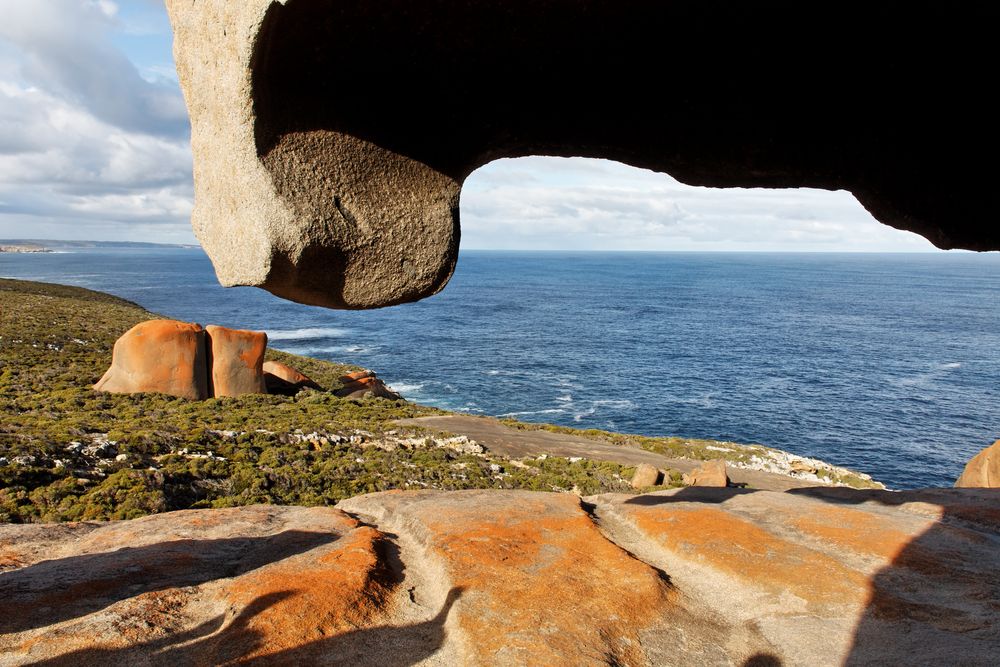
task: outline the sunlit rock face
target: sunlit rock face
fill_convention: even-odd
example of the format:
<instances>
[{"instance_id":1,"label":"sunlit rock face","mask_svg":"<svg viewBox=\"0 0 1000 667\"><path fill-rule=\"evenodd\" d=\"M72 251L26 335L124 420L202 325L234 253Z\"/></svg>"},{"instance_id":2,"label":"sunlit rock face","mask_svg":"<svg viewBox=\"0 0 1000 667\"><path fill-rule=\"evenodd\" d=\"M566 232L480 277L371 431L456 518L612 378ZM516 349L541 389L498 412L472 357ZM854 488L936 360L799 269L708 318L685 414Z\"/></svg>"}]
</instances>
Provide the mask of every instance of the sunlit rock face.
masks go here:
<instances>
[{"instance_id":1,"label":"sunlit rock face","mask_svg":"<svg viewBox=\"0 0 1000 667\"><path fill-rule=\"evenodd\" d=\"M261 506L172 512L129 521L0 526L0 663L87 665L129 664L490 665L799 665L994 664L1000 637L997 491L964 489L896 492L814 488L785 493L740 489L689 488L651 494L594 496L516 491L387 492L348 499L335 508Z\"/></svg>"},{"instance_id":2,"label":"sunlit rock face","mask_svg":"<svg viewBox=\"0 0 1000 667\"><path fill-rule=\"evenodd\" d=\"M196 197L193 226L225 285L256 285L295 301L339 308L370 308L420 299L442 289L453 271L459 240L459 197L463 181L474 169L496 158L536 154L608 158L670 174L684 183L725 187L812 187L849 190L883 223L922 234L941 248L999 249L1000 229L993 221L991 172L978 166L997 149L997 134L986 99L996 7L983 3L958 9L942 4L886 8L775 2L745 6L698 2L559 0L543 3L429 1L273 0L167 0L175 32L175 57L192 120ZM947 33L963 37L946 49L935 47Z\"/></svg>"},{"instance_id":3,"label":"sunlit rock face","mask_svg":"<svg viewBox=\"0 0 1000 667\"><path fill-rule=\"evenodd\" d=\"M1000 488L1000 439L988 447L982 450L967 463L961 475L954 485L957 487L963 487Z\"/></svg>"}]
</instances>

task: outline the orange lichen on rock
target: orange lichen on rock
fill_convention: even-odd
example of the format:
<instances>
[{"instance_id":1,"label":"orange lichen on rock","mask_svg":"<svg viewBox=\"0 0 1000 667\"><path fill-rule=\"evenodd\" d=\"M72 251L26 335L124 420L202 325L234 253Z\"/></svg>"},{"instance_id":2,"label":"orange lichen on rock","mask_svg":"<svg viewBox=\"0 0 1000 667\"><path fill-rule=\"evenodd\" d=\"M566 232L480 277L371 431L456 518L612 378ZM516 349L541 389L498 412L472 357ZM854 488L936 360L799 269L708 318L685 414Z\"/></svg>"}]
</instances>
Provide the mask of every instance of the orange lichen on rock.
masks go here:
<instances>
[{"instance_id":1,"label":"orange lichen on rock","mask_svg":"<svg viewBox=\"0 0 1000 667\"><path fill-rule=\"evenodd\" d=\"M913 539L913 535L898 525L898 521L869 512L837 506L824 506L812 509L810 512L788 517L790 525L800 532L824 541L839 549L844 549L865 555L877 556L887 562L897 558Z\"/></svg>"},{"instance_id":2,"label":"orange lichen on rock","mask_svg":"<svg viewBox=\"0 0 1000 667\"><path fill-rule=\"evenodd\" d=\"M645 664L639 635L655 621L674 611L674 591L658 572L604 538L575 496L564 494L471 491L446 494L418 492L404 495L375 494L368 499L397 509L424 535L430 554L441 564L453 585L467 591L457 606L457 622L471 642L472 664L516 664L579 665L583 656L604 656L611 664Z\"/></svg>"},{"instance_id":3,"label":"orange lichen on rock","mask_svg":"<svg viewBox=\"0 0 1000 667\"><path fill-rule=\"evenodd\" d=\"M976 487L987 488L995 488L1000 487L1000 439L984 449L974 456L966 465L961 475L955 483L955 487L964 488Z\"/></svg>"},{"instance_id":4,"label":"orange lichen on rock","mask_svg":"<svg viewBox=\"0 0 1000 667\"><path fill-rule=\"evenodd\" d=\"M294 558L246 575L216 592L219 601L245 609L262 597L274 598L275 602L242 624L242 634L253 636L253 646L229 647L223 654L239 653L244 659L278 654L294 649L297 660L307 659L313 644L386 618L391 610L390 598L395 584L394 577L382 555L385 536L373 527L359 527L325 548L325 552L310 559Z\"/></svg>"},{"instance_id":5,"label":"orange lichen on rock","mask_svg":"<svg viewBox=\"0 0 1000 667\"><path fill-rule=\"evenodd\" d=\"M93 388L98 391L119 393L158 392L199 401L208 397L208 377L205 341L205 332L200 325L170 320L150 320L136 325L117 340L114 346L111 367Z\"/></svg>"},{"instance_id":6,"label":"orange lichen on rock","mask_svg":"<svg viewBox=\"0 0 1000 667\"><path fill-rule=\"evenodd\" d=\"M723 572L748 586L765 588L773 592L788 591L807 602L825 604L864 600L868 593L867 579L864 575L822 552L790 541L745 519L714 507L688 506L681 504L665 504L657 506L629 506L628 512L638 528L665 548L712 569Z\"/></svg>"},{"instance_id":7,"label":"orange lichen on rock","mask_svg":"<svg viewBox=\"0 0 1000 667\"><path fill-rule=\"evenodd\" d=\"M393 400L401 398L399 394L393 391L370 370L364 370L349 373L339 378L343 387L335 393L338 397L355 398L362 398L370 396Z\"/></svg>"},{"instance_id":8,"label":"orange lichen on rock","mask_svg":"<svg viewBox=\"0 0 1000 667\"><path fill-rule=\"evenodd\" d=\"M206 329L209 344L212 396L238 396L255 393L266 393L263 371L264 356L267 344L267 335L262 332L231 329L210 324Z\"/></svg>"},{"instance_id":9,"label":"orange lichen on rock","mask_svg":"<svg viewBox=\"0 0 1000 667\"><path fill-rule=\"evenodd\" d=\"M310 378L296 369L286 364L271 360L263 361L264 382L268 393L277 394L293 394L306 387L320 389L319 385Z\"/></svg>"}]
</instances>

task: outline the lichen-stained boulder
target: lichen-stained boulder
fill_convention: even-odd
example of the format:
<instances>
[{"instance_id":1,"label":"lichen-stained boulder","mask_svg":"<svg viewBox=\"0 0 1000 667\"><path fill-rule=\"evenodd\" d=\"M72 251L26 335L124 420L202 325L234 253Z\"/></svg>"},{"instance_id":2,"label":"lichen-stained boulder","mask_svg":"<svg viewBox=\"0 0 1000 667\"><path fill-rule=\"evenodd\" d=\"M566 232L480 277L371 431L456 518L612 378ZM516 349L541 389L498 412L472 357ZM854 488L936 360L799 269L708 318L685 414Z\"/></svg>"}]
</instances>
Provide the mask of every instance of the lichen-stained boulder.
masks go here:
<instances>
[{"instance_id":1,"label":"lichen-stained boulder","mask_svg":"<svg viewBox=\"0 0 1000 667\"><path fill-rule=\"evenodd\" d=\"M881 222L922 234L941 248L1000 249L990 170L975 166L1000 149L984 81L993 79L995 8L989 2L953 7L915 2L898 11L873 11L836 5L772 3L720 6L695 0L556 0L544 3L386 0L168 0L177 69L192 121L195 191L192 225L224 285L257 285L294 301L339 308L369 308L416 300L440 290L452 274L459 244L459 197L463 182L475 169L498 158L531 155L602 157L669 174L687 184L720 187L805 187L848 190ZM927 49L914 34L962 34L962 42L949 49ZM831 82L852 82L831 97ZM809 26L809 30L788 30L789 22Z\"/></svg>"},{"instance_id":2,"label":"lichen-stained boulder","mask_svg":"<svg viewBox=\"0 0 1000 667\"><path fill-rule=\"evenodd\" d=\"M296 369L286 364L272 360L263 361L262 369L267 393L276 394L293 395L304 388L321 389L319 385L310 378Z\"/></svg>"},{"instance_id":3,"label":"lichen-stained boulder","mask_svg":"<svg viewBox=\"0 0 1000 667\"><path fill-rule=\"evenodd\" d=\"M339 378L344 387L335 392L338 397L357 399L368 397L374 397L395 400L402 398L400 394L394 391L375 375L374 371L363 370L347 374Z\"/></svg>"},{"instance_id":4,"label":"lichen-stained boulder","mask_svg":"<svg viewBox=\"0 0 1000 667\"><path fill-rule=\"evenodd\" d=\"M152 320L138 324L119 338L114 345L111 367L93 388L98 391L116 393L158 392L194 400L203 400L209 396L205 330L198 324L169 320Z\"/></svg>"},{"instance_id":5,"label":"lichen-stained boulder","mask_svg":"<svg viewBox=\"0 0 1000 667\"><path fill-rule=\"evenodd\" d=\"M231 329L209 324L206 328L206 333L209 343L209 353L211 372L211 395L218 397L228 396L232 397L257 393L266 393L263 366L267 343L267 335L263 332Z\"/></svg>"},{"instance_id":6,"label":"lichen-stained boulder","mask_svg":"<svg viewBox=\"0 0 1000 667\"><path fill-rule=\"evenodd\" d=\"M1000 488L1000 439L974 456L966 465L961 475L954 485L957 487Z\"/></svg>"}]
</instances>

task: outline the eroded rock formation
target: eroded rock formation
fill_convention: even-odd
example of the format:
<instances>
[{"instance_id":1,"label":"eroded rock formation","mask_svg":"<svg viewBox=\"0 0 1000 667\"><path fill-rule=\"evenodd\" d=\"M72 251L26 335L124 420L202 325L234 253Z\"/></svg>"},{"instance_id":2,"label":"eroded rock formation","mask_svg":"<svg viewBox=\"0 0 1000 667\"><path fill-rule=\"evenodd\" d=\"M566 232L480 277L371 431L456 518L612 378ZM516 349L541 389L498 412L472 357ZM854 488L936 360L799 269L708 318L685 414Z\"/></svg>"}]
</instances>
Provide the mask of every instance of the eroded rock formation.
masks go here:
<instances>
[{"instance_id":1,"label":"eroded rock formation","mask_svg":"<svg viewBox=\"0 0 1000 667\"><path fill-rule=\"evenodd\" d=\"M985 81L993 80L995 5L823 5L777 2L742 5L695 2L568 0L529 4L510 2L310 0L167 0L175 35L175 58L192 120L196 199L192 225L224 285L258 285L288 299L337 308L368 308L415 300L441 290L453 271L459 241L459 197L463 181L474 169L496 158L534 154L603 157L670 174L688 184L728 187L812 187L849 190L883 223L922 234L941 248L999 249L991 171L982 167L983 157L997 153L997 131ZM940 35L962 35L945 49Z\"/></svg>"},{"instance_id":2,"label":"eroded rock formation","mask_svg":"<svg viewBox=\"0 0 1000 667\"><path fill-rule=\"evenodd\" d=\"M319 385L310 378L296 369L286 364L271 360L263 362L262 369L267 393L276 394L293 395L304 388L321 389Z\"/></svg>"},{"instance_id":3,"label":"eroded rock formation","mask_svg":"<svg viewBox=\"0 0 1000 667\"><path fill-rule=\"evenodd\" d=\"M267 346L267 335L263 332L231 329L215 325L207 325L206 330L209 344L212 396L238 396L255 393L267 393L263 373L264 354Z\"/></svg>"},{"instance_id":4,"label":"eroded rock formation","mask_svg":"<svg viewBox=\"0 0 1000 667\"><path fill-rule=\"evenodd\" d=\"M902 492L808 489L797 493L691 488L639 496L609 495L581 499L569 494L488 491L383 493L350 499L333 508L254 507L174 512L126 522L0 526L0 664L195 664L505 665L900 664L993 664L1000 638L997 540L1000 532L997 491L971 490Z\"/></svg>"},{"instance_id":5,"label":"eroded rock formation","mask_svg":"<svg viewBox=\"0 0 1000 667\"><path fill-rule=\"evenodd\" d=\"M209 396L207 352L204 328L197 324L168 320L151 320L137 325L121 336L114 345L111 367L93 388L98 391L117 393L159 392L193 400L203 400Z\"/></svg>"},{"instance_id":6,"label":"eroded rock formation","mask_svg":"<svg viewBox=\"0 0 1000 667\"><path fill-rule=\"evenodd\" d=\"M368 397L375 397L393 400L403 398L389 387L371 370L363 370L347 374L339 378L344 386L335 393L340 397L356 399Z\"/></svg>"},{"instance_id":7,"label":"eroded rock formation","mask_svg":"<svg viewBox=\"0 0 1000 667\"><path fill-rule=\"evenodd\" d=\"M215 396L234 396L266 392L262 367L267 338L265 333L230 329L213 325L203 329L199 324L168 320L151 320L137 325L121 336L115 343L111 367L94 387L96 391L115 393L163 393L194 400L202 400Z\"/></svg>"}]
</instances>

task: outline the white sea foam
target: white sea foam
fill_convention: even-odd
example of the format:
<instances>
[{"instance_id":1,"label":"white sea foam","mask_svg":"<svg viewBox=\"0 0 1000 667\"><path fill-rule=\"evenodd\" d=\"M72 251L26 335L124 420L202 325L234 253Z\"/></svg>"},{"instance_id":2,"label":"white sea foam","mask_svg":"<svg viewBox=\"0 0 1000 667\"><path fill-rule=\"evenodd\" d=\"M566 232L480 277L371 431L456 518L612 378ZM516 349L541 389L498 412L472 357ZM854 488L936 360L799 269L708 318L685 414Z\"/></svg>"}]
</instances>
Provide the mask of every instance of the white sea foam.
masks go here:
<instances>
[{"instance_id":1,"label":"white sea foam","mask_svg":"<svg viewBox=\"0 0 1000 667\"><path fill-rule=\"evenodd\" d=\"M952 369L961 367L963 365L959 362L953 362L949 363L946 363L941 366L944 369Z\"/></svg>"},{"instance_id":2,"label":"white sea foam","mask_svg":"<svg viewBox=\"0 0 1000 667\"><path fill-rule=\"evenodd\" d=\"M340 354L368 354L377 349L377 346L369 347L353 345L328 346L306 345L291 343L293 344L280 344L273 347L288 352L305 356L310 356Z\"/></svg>"},{"instance_id":3,"label":"white sea foam","mask_svg":"<svg viewBox=\"0 0 1000 667\"><path fill-rule=\"evenodd\" d=\"M314 340L318 339L343 337L347 333L347 329L337 328L300 328L302 329L270 331L267 332L269 340L274 341L301 340Z\"/></svg>"},{"instance_id":4,"label":"white sea foam","mask_svg":"<svg viewBox=\"0 0 1000 667\"><path fill-rule=\"evenodd\" d=\"M502 417L510 417L530 415L541 414L553 414L566 412L562 409L543 409L545 410L529 411L521 411L505 413L497 416Z\"/></svg>"},{"instance_id":5,"label":"white sea foam","mask_svg":"<svg viewBox=\"0 0 1000 667\"><path fill-rule=\"evenodd\" d=\"M392 383L390 386L396 391L402 394L412 393L417 392L423 388L424 384L414 383Z\"/></svg>"},{"instance_id":6,"label":"white sea foam","mask_svg":"<svg viewBox=\"0 0 1000 667\"><path fill-rule=\"evenodd\" d=\"M556 397L555 400L564 403L569 403L573 401L572 394L567 394L565 395Z\"/></svg>"}]
</instances>

